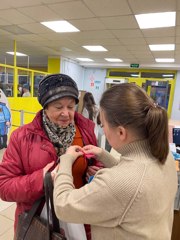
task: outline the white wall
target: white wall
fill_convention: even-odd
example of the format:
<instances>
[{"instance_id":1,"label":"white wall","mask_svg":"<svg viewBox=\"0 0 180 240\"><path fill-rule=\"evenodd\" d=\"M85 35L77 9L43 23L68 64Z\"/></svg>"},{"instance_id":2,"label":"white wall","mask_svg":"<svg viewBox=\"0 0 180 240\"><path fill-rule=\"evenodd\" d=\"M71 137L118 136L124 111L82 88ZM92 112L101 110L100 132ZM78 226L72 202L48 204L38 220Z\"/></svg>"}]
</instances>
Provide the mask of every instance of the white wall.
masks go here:
<instances>
[{"instance_id":1,"label":"white wall","mask_svg":"<svg viewBox=\"0 0 180 240\"><path fill-rule=\"evenodd\" d=\"M78 87L79 90L83 90L84 73L84 67L80 66L79 64L74 61L64 58L61 58L61 62L60 71L61 73L69 75L73 80L77 83Z\"/></svg>"},{"instance_id":2,"label":"white wall","mask_svg":"<svg viewBox=\"0 0 180 240\"><path fill-rule=\"evenodd\" d=\"M179 72L178 70L177 75L175 90L173 104L172 108L171 119L176 120L180 120L180 70Z\"/></svg>"},{"instance_id":3,"label":"white wall","mask_svg":"<svg viewBox=\"0 0 180 240\"><path fill-rule=\"evenodd\" d=\"M73 78L76 82L79 90L84 90L92 93L95 99L96 104L100 104L99 103L101 96L105 89L105 85L106 69L99 69L89 68L85 68L81 66L76 62L65 58L61 58L61 63L60 70L61 68L61 73L66 74Z\"/></svg>"},{"instance_id":4,"label":"white wall","mask_svg":"<svg viewBox=\"0 0 180 240\"><path fill-rule=\"evenodd\" d=\"M99 69L89 68L85 68L84 76L84 80L83 87L84 90L92 93L96 102L96 104L100 104L99 103L101 96L105 89L105 85L106 69Z\"/></svg>"}]
</instances>

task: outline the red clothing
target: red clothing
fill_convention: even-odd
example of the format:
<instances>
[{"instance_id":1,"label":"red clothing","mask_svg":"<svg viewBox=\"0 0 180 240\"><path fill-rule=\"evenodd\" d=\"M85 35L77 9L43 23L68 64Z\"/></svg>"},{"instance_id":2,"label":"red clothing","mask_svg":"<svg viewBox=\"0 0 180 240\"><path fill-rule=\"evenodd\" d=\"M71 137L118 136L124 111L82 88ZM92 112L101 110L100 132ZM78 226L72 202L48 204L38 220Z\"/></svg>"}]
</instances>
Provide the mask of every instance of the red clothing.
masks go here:
<instances>
[{"instance_id":1,"label":"red clothing","mask_svg":"<svg viewBox=\"0 0 180 240\"><path fill-rule=\"evenodd\" d=\"M42 126L42 115L40 110L37 114L32 122L21 127L14 131L11 135L10 141L7 149L3 157L2 163L0 165L0 198L5 201L12 201L17 203L15 218L15 227L17 223L17 219L18 215L25 211L30 209L33 203L44 194L43 187L43 168L49 163L53 161L57 161L58 157L54 147L47 136ZM75 112L75 123L78 128L83 140L84 145L90 144L97 145L96 138L94 134L94 123L81 115ZM74 178L76 178L75 182L78 181L79 171L78 167L75 166L73 169L73 174ZM85 164L81 171L85 171L87 165ZM81 177L84 173L80 175Z\"/></svg>"}]
</instances>

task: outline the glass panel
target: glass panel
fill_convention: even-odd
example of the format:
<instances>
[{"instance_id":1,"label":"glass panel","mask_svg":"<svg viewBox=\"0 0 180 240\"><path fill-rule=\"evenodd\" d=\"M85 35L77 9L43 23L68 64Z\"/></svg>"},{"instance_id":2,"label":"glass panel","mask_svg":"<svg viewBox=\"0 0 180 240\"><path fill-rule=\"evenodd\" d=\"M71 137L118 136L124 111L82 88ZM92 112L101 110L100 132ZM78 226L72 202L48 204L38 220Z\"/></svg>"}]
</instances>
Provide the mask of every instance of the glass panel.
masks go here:
<instances>
[{"instance_id":1,"label":"glass panel","mask_svg":"<svg viewBox=\"0 0 180 240\"><path fill-rule=\"evenodd\" d=\"M18 97L30 97L31 95L31 73L30 75L29 71L23 70L18 70Z\"/></svg>"},{"instance_id":2,"label":"glass panel","mask_svg":"<svg viewBox=\"0 0 180 240\"><path fill-rule=\"evenodd\" d=\"M34 73L34 97L37 97L38 95L38 88L39 82L47 75L37 74L39 73Z\"/></svg>"},{"instance_id":3,"label":"glass panel","mask_svg":"<svg viewBox=\"0 0 180 240\"><path fill-rule=\"evenodd\" d=\"M141 75L142 78L164 78L168 79L166 78L170 79L174 79L175 78L175 74L173 73L167 73L161 72L163 73L148 72L142 72Z\"/></svg>"},{"instance_id":4,"label":"glass panel","mask_svg":"<svg viewBox=\"0 0 180 240\"><path fill-rule=\"evenodd\" d=\"M114 71L110 71L109 76L120 77L131 77L135 78L140 76L139 73L140 72L126 72Z\"/></svg>"},{"instance_id":5,"label":"glass panel","mask_svg":"<svg viewBox=\"0 0 180 240\"><path fill-rule=\"evenodd\" d=\"M2 91L3 91L7 98L8 97L12 97L13 95L13 69L11 68L0 67L0 87Z\"/></svg>"}]
</instances>

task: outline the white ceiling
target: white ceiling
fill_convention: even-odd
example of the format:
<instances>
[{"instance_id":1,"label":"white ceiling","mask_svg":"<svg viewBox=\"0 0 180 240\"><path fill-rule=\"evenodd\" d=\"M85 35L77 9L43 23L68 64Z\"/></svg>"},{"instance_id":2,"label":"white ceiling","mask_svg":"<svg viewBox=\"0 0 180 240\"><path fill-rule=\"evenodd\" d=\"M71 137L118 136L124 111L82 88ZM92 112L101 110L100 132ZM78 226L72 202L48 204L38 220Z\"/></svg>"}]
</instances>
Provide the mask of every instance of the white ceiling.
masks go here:
<instances>
[{"instance_id":1,"label":"white ceiling","mask_svg":"<svg viewBox=\"0 0 180 240\"><path fill-rule=\"evenodd\" d=\"M0 9L0 63L13 64L13 56L10 56L5 52L14 50L14 40L16 40L17 46L17 51L29 55L29 60L30 66L47 66L48 57L58 57L62 56L74 60L81 57L94 59L94 62L88 63L79 63L84 66L106 67L129 67L131 63L139 63L141 68L157 68L178 69L180 65L180 0L1 0ZM140 30L134 15L144 13L169 12L176 11L176 27L150 29ZM81 31L73 33L56 33L40 24L41 21L67 20ZM171 44L175 44L175 51L157 52L151 52L148 46L150 44ZM101 45L107 49L107 52L90 52L82 47L84 45ZM175 58L175 63L164 64L155 62L155 58ZM119 58L124 61L121 63L109 63L103 58ZM17 64L27 65L27 57L18 57Z\"/></svg>"}]
</instances>

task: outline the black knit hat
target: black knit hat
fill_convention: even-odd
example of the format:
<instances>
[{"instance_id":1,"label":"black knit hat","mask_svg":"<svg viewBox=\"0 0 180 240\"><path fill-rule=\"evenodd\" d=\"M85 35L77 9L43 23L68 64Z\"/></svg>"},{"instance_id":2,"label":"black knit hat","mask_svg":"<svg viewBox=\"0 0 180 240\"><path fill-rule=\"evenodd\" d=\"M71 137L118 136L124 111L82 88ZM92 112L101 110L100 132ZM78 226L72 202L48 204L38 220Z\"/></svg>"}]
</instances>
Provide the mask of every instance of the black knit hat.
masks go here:
<instances>
[{"instance_id":1,"label":"black knit hat","mask_svg":"<svg viewBox=\"0 0 180 240\"><path fill-rule=\"evenodd\" d=\"M49 103L60 98L67 97L72 97L75 99L76 103L76 105L79 101L78 96L80 95L79 94L76 82L70 77L68 75L62 74L51 74L53 75L48 75L40 81L38 91L38 100L40 104L41 104L43 108Z\"/></svg>"}]
</instances>

